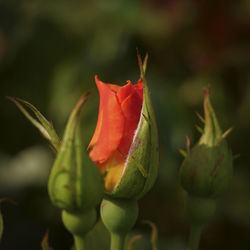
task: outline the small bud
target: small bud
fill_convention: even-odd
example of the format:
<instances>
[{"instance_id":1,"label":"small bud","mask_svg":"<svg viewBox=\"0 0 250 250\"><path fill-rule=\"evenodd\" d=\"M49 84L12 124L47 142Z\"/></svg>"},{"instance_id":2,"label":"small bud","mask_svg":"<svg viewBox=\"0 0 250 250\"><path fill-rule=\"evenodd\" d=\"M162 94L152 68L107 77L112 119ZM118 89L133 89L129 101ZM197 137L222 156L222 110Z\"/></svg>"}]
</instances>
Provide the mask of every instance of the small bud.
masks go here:
<instances>
[{"instance_id":1,"label":"small bud","mask_svg":"<svg viewBox=\"0 0 250 250\"><path fill-rule=\"evenodd\" d=\"M209 94L209 89L205 89L204 102L205 124L204 131L198 143L187 153L180 170L181 183L184 189L191 195L206 198L214 198L224 193L228 189L233 173L233 157L231 151L228 146L225 139L225 134L222 133L210 101Z\"/></svg>"},{"instance_id":2,"label":"small bud","mask_svg":"<svg viewBox=\"0 0 250 250\"><path fill-rule=\"evenodd\" d=\"M86 152L84 150L80 139L79 122L79 116L81 108L87 99L87 95L84 95L76 105L71 114L66 127L62 141L49 177L48 188L50 199L55 206L70 212L74 211L83 210L93 207L101 201L103 194L103 183L99 171L89 159Z\"/></svg>"}]
</instances>

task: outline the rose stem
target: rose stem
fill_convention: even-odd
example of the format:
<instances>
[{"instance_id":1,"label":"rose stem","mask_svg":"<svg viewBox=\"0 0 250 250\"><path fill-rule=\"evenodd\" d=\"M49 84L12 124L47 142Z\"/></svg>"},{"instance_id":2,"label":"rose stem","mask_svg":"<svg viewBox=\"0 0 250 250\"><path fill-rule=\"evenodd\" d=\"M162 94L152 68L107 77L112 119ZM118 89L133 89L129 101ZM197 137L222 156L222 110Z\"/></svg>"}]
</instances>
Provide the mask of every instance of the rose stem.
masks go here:
<instances>
[{"instance_id":1,"label":"rose stem","mask_svg":"<svg viewBox=\"0 0 250 250\"><path fill-rule=\"evenodd\" d=\"M202 230L203 226L197 225L191 225L191 228L189 237L188 248L187 250L198 250L199 248L199 246L201 235Z\"/></svg>"},{"instance_id":2,"label":"rose stem","mask_svg":"<svg viewBox=\"0 0 250 250\"><path fill-rule=\"evenodd\" d=\"M74 235L74 239L75 247L76 250L84 250L85 249L84 244L84 237L80 237L76 235Z\"/></svg>"},{"instance_id":3,"label":"rose stem","mask_svg":"<svg viewBox=\"0 0 250 250\"><path fill-rule=\"evenodd\" d=\"M111 233L111 246L110 250L123 250L124 246L124 243L126 235L123 234Z\"/></svg>"}]
</instances>

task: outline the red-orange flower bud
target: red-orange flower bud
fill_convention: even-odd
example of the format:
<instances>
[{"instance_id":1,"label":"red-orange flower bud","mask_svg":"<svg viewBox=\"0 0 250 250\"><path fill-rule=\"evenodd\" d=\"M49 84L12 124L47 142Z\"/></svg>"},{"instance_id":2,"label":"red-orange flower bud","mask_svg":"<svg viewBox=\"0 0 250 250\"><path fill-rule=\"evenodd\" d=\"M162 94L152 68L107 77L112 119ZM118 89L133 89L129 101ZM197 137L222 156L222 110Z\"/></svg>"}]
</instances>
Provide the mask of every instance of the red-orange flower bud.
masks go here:
<instances>
[{"instance_id":1,"label":"red-orange flower bud","mask_svg":"<svg viewBox=\"0 0 250 250\"><path fill-rule=\"evenodd\" d=\"M106 84L102 82L96 77L96 84L98 88L100 97L99 112L98 121L94 135L89 145L90 152L89 153L90 157L97 165L104 175L106 192L113 197L117 198L138 199L145 195L152 188L157 176L157 167L159 160L157 127L154 113L150 98L150 94L145 76L145 72L147 60L147 55L143 63L138 52L138 60L140 69L141 77L137 84L132 85L130 81L124 86L119 86L112 84Z\"/></svg>"},{"instance_id":2,"label":"red-orange flower bud","mask_svg":"<svg viewBox=\"0 0 250 250\"><path fill-rule=\"evenodd\" d=\"M143 89L142 80L140 80L133 86L129 80L126 85L122 86L111 84L106 84L99 80L96 75L95 79L99 92L100 97L99 112L97 124L93 137L89 145L90 151L90 158L97 164L101 171L107 173L105 182L106 190L110 192L113 188L122 172L134 135L140 118L143 100Z\"/></svg>"}]
</instances>

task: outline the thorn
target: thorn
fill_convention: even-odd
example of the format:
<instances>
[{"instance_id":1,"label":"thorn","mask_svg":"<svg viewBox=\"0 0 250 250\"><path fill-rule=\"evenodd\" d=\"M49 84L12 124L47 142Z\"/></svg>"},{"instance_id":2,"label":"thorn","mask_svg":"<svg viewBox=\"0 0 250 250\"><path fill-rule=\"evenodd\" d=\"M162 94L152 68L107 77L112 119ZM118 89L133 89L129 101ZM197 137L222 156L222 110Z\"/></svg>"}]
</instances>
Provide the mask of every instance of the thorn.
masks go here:
<instances>
[{"instance_id":1,"label":"thorn","mask_svg":"<svg viewBox=\"0 0 250 250\"><path fill-rule=\"evenodd\" d=\"M190 153L190 143L191 145L190 141L190 137L188 136L186 136L186 141L187 153Z\"/></svg>"},{"instance_id":2,"label":"thorn","mask_svg":"<svg viewBox=\"0 0 250 250\"><path fill-rule=\"evenodd\" d=\"M234 127L233 125L232 127L228 129L223 133L221 137L224 139L230 134Z\"/></svg>"},{"instance_id":3,"label":"thorn","mask_svg":"<svg viewBox=\"0 0 250 250\"><path fill-rule=\"evenodd\" d=\"M186 151L182 149L178 149L179 153L185 158L187 157L187 152Z\"/></svg>"},{"instance_id":4,"label":"thorn","mask_svg":"<svg viewBox=\"0 0 250 250\"><path fill-rule=\"evenodd\" d=\"M205 123L205 119L196 111L195 113L197 116L201 121L201 122Z\"/></svg>"},{"instance_id":5,"label":"thorn","mask_svg":"<svg viewBox=\"0 0 250 250\"><path fill-rule=\"evenodd\" d=\"M202 135L204 131L203 130L200 126L196 125L195 126L195 127L199 133L200 132Z\"/></svg>"}]
</instances>

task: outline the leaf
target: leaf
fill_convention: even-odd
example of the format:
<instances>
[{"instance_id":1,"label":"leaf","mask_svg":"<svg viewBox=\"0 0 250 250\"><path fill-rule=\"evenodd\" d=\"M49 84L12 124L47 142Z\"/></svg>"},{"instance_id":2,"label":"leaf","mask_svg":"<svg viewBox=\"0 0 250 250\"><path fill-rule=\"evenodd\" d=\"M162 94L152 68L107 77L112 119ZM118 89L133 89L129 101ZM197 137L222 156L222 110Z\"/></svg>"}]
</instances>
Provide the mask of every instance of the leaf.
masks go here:
<instances>
[{"instance_id":1,"label":"leaf","mask_svg":"<svg viewBox=\"0 0 250 250\"><path fill-rule=\"evenodd\" d=\"M48 237L48 231L47 231L44 236L42 240L41 245L42 250L54 250L49 246Z\"/></svg>"},{"instance_id":2,"label":"leaf","mask_svg":"<svg viewBox=\"0 0 250 250\"><path fill-rule=\"evenodd\" d=\"M56 151L58 151L60 145L60 141L58 136L51 122L50 122L41 114L39 110L38 110L31 104L30 103L19 98L7 97L7 98L13 102L24 115L40 132L45 138L49 141ZM20 104L22 103L31 110L38 120L34 119L23 106L23 105Z\"/></svg>"}]
</instances>

